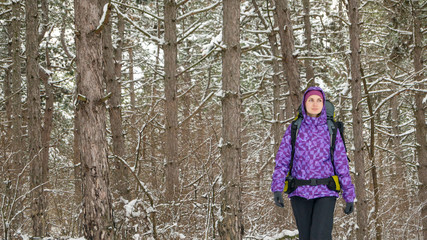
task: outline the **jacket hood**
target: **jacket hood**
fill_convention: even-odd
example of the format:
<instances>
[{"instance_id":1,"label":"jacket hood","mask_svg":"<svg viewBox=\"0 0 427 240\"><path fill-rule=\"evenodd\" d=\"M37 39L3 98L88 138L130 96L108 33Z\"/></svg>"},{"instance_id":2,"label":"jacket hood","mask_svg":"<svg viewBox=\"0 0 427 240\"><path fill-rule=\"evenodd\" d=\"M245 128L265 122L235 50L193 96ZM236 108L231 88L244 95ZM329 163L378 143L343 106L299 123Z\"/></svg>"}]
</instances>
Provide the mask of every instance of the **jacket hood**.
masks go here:
<instances>
[{"instance_id":1,"label":"jacket hood","mask_svg":"<svg viewBox=\"0 0 427 240\"><path fill-rule=\"evenodd\" d=\"M309 87L305 92L302 100L301 111L302 109L303 118L304 120L313 121L317 126L317 124L326 123L327 117L325 106L325 104L323 104L323 107L319 117L313 118L315 117L309 117L306 112L305 107L306 96L309 91L316 90L321 92L323 97L323 99L324 103L326 99L324 91L319 87Z\"/></svg>"}]
</instances>

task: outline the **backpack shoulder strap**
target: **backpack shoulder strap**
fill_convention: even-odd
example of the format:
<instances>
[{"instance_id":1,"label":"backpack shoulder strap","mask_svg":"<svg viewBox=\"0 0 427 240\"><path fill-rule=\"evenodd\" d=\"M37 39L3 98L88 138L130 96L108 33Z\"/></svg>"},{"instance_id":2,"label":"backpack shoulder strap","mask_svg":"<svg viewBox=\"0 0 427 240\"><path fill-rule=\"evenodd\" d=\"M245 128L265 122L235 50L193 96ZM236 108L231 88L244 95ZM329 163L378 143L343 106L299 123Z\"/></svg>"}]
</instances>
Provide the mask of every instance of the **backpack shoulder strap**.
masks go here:
<instances>
[{"instance_id":1,"label":"backpack shoulder strap","mask_svg":"<svg viewBox=\"0 0 427 240\"><path fill-rule=\"evenodd\" d=\"M336 174L336 170L334 162L334 155L336 140L337 135L337 131L338 127L336 122L331 119L328 119L328 125L330 136L331 136L330 139L331 144L330 145L330 156L332 164L334 171L335 176Z\"/></svg>"},{"instance_id":2,"label":"backpack shoulder strap","mask_svg":"<svg viewBox=\"0 0 427 240\"><path fill-rule=\"evenodd\" d=\"M346 152L347 153L347 149L345 140L344 135L344 123L339 121L336 122L337 126L337 127L340 133L341 138L343 142L344 146ZM346 154L347 156L348 161L350 162L350 160L347 154Z\"/></svg>"},{"instance_id":3,"label":"backpack shoulder strap","mask_svg":"<svg viewBox=\"0 0 427 240\"><path fill-rule=\"evenodd\" d=\"M298 132L302 122L302 119L300 118L295 119L297 120L292 121L291 126L291 144L292 148L291 155L291 159L289 167L289 175L291 175L293 164L294 157L295 151L296 140Z\"/></svg>"}]
</instances>

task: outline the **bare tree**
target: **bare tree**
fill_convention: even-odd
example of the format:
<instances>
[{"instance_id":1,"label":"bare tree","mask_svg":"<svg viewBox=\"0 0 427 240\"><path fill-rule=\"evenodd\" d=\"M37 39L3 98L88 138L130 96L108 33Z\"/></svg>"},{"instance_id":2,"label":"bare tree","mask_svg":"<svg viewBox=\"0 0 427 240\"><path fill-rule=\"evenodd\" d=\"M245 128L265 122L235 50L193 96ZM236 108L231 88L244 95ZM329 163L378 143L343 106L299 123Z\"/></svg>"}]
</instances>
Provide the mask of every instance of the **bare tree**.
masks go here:
<instances>
[{"instance_id":1,"label":"bare tree","mask_svg":"<svg viewBox=\"0 0 427 240\"><path fill-rule=\"evenodd\" d=\"M355 151L354 155L356 171L355 183L356 187L357 205L357 222L358 226L357 233L357 239L367 239L368 234L367 223L367 209L368 211L367 200L365 194L365 169L364 165L363 138L362 134L363 130L362 109L360 104L361 98L361 73L360 50L360 42L359 11L359 0L349 0L350 39L351 61L351 81L352 103L353 129Z\"/></svg>"},{"instance_id":2,"label":"bare tree","mask_svg":"<svg viewBox=\"0 0 427 240\"><path fill-rule=\"evenodd\" d=\"M121 67L116 66L121 64L121 38L118 42L119 44L117 47L116 52L120 51L120 54L115 54L115 49L113 48L112 37L112 24L109 20L104 26L102 35L103 41L103 74L106 84L106 90L108 97L108 109L111 129L114 159L115 159L112 170L112 179L114 179L114 191L117 191L118 196L121 196L126 199L129 192L127 181L127 171L123 165L117 158L125 158L125 142L122 123L121 100L121 85L120 81L121 73L120 74ZM102 3L106 4L109 2L105 0Z\"/></svg>"},{"instance_id":3,"label":"bare tree","mask_svg":"<svg viewBox=\"0 0 427 240\"><path fill-rule=\"evenodd\" d=\"M311 60L310 58L311 54L311 46L312 34L310 20L310 0L303 0L304 16L304 27L305 45L308 56L307 57L304 61L304 63L306 70L306 79L307 83L311 86L315 86L314 72Z\"/></svg>"},{"instance_id":4,"label":"bare tree","mask_svg":"<svg viewBox=\"0 0 427 240\"><path fill-rule=\"evenodd\" d=\"M22 120L23 120L21 103L22 99L22 88L21 67L21 63L20 52L21 54L20 27L21 23L20 22L21 17L20 2L15 0L12 4L12 15L13 17L11 23L11 34L12 68L11 72L12 92L11 98L12 117L12 121L11 125L12 131L12 143L13 165L11 170L15 176L21 171L24 165L23 150L25 145L22 144Z\"/></svg>"},{"instance_id":5,"label":"bare tree","mask_svg":"<svg viewBox=\"0 0 427 240\"><path fill-rule=\"evenodd\" d=\"M166 201L173 201L177 199L179 191L178 160L177 158L178 154L178 149L177 136L178 132L177 95L176 97L177 91L176 84L177 80L176 76L177 66L177 42L176 29L177 7L175 0L164 0L165 35L164 56L165 86L165 92L166 102L165 106L166 126L165 134L166 138L164 145L164 149L166 157Z\"/></svg>"},{"instance_id":6,"label":"bare tree","mask_svg":"<svg viewBox=\"0 0 427 240\"><path fill-rule=\"evenodd\" d=\"M38 72L38 51L39 47L37 25L38 27L38 9L37 0L27 0L25 5L26 11L26 64L27 78L28 124L29 150L29 160L31 163L31 172L30 176L31 180L31 188L32 192L31 197L31 215L33 226L33 237L44 237L46 224L45 215L46 202L43 179L43 167L41 153L42 148L41 131L41 111L40 88L40 80Z\"/></svg>"},{"instance_id":7,"label":"bare tree","mask_svg":"<svg viewBox=\"0 0 427 240\"><path fill-rule=\"evenodd\" d=\"M284 66L285 73L286 79L288 83L290 96L293 112L296 113L297 109L300 104L301 95L300 86L300 79L297 58L295 54L295 50L293 28L292 23L290 17L290 10L288 4L288 0L275 0L275 7L279 29L280 38L281 42L281 49L283 60L282 62Z\"/></svg>"},{"instance_id":8,"label":"bare tree","mask_svg":"<svg viewBox=\"0 0 427 240\"><path fill-rule=\"evenodd\" d=\"M240 135L241 127L241 121L240 66L241 51L240 44L240 0L227 0L223 2L223 42L225 46L222 56L222 89L223 93L222 106L222 143L220 141L222 165L222 178L223 189L221 192L222 203L221 204L221 212L222 220L219 224L218 228L221 239L237 240L242 239L244 231L242 222L241 195L241 139Z\"/></svg>"},{"instance_id":9,"label":"bare tree","mask_svg":"<svg viewBox=\"0 0 427 240\"><path fill-rule=\"evenodd\" d=\"M413 55L415 75L414 79L417 83L418 90L415 94L415 105L416 133L415 131L417 146L417 153L419 166L418 171L419 179L421 183L419 186L419 198L421 205L422 236L427 239L427 138L426 140L427 130L425 110L425 106L423 102L425 95L425 87L422 81L424 78L425 69L423 69L423 42L422 44L423 36L421 29L421 19L418 1L411 1L412 5L413 28L414 44L414 55Z\"/></svg>"},{"instance_id":10,"label":"bare tree","mask_svg":"<svg viewBox=\"0 0 427 240\"><path fill-rule=\"evenodd\" d=\"M103 56L102 53L102 27L105 22L100 23L100 19L106 19L105 14L102 10L101 0L96 1L82 0L74 1L76 33L77 73L77 86L76 115L79 133L79 148L82 171L84 234L87 239L111 239L113 235L113 224L111 195L109 189L109 173L106 147L106 115L105 98L103 88L102 65Z\"/></svg>"},{"instance_id":11,"label":"bare tree","mask_svg":"<svg viewBox=\"0 0 427 240\"><path fill-rule=\"evenodd\" d=\"M379 216L379 206L380 198L377 169L378 169L376 162L375 153L375 120L373 112L373 101L369 93L368 87L366 82L366 78L362 78L364 89L367 99L368 108L370 115L370 141L368 153L369 159L371 162L370 170L371 168L372 181L374 196L374 209L372 214L375 222L376 240L382 240L382 234L381 219Z\"/></svg>"}]
</instances>

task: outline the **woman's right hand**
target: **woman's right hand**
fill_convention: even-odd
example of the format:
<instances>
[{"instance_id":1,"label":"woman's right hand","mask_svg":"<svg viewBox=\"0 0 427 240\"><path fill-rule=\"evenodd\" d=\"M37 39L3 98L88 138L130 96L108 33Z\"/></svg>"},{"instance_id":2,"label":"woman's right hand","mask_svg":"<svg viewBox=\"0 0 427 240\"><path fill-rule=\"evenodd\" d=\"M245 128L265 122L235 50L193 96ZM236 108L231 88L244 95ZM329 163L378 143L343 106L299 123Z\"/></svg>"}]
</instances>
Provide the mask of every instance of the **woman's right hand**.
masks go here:
<instances>
[{"instance_id":1,"label":"woman's right hand","mask_svg":"<svg viewBox=\"0 0 427 240\"><path fill-rule=\"evenodd\" d=\"M283 198L282 193L281 191L278 191L274 192L274 199L275 203L278 207L282 207L283 209L284 205L284 201Z\"/></svg>"}]
</instances>

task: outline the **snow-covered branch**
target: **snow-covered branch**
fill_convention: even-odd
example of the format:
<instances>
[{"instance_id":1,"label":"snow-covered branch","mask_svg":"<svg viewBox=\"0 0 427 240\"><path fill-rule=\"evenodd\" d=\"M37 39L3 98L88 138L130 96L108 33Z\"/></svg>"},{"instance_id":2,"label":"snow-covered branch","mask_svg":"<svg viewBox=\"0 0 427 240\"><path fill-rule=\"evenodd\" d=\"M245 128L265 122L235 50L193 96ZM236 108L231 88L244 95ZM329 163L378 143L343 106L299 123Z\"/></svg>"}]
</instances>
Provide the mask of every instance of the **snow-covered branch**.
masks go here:
<instances>
[{"instance_id":1,"label":"snow-covered branch","mask_svg":"<svg viewBox=\"0 0 427 240\"><path fill-rule=\"evenodd\" d=\"M205 59L213 53L216 49L215 47L211 49L209 53L208 53L204 56L198 61L185 69L177 74L177 77L188 71L194 67L195 66L199 64Z\"/></svg>"},{"instance_id":2,"label":"snow-covered branch","mask_svg":"<svg viewBox=\"0 0 427 240\"><path fill-rule=\"evenodd\" d=\"M146 14L151 17L161 21L164 21L164 19L152 13L142 9L136 7L131 5L125 4L121 2L115 1L111 1L111 3L117 4L123 6L127 8L134 9L143 13L144 14Z\"/></svg>"},{"instance_id":3,"label":"snow-covered branch","mask_svg":"<svg viewBox=\"0 0 427 240\"><path fill-rule=\"evenodd\" d=\"M110 3L106 3L103 8L103 13L99 22L99 24L96 29L95 32L101 32L103 28L106 24L108 24L110 13L112 8Z\"/></svg>"},{"instance_id":4,"label":"snow-covered branch","mask_svg":"<svg viewBox=\"0 0 427 240\"><path fill-rule=\"evenodd\" d=\"M177 18L177 21L180 21L186 18L187 17L198 14L204 12L208 11L215 8L216 7L221 3L223 2L221 1L219 1L207 7L202 9L198 9L187 13Z\"/></svg>"},{"instance_id":5,"label":"snow-covered branch","mask_svg":"<svg viewBox=\"0 0 427 240\"><path fill-rule=\"evenodd\" d=\"M165 42L161 39L160 39L157 37L150 34L146 31L140 27L131 19L129 17L127 14L123 14L119 9L116 4L112 4L116 10L119 15L121 16L138 30L146 36L151 40L158 44L163 45L164 43Z\"/></svg>"}]
</instances>

